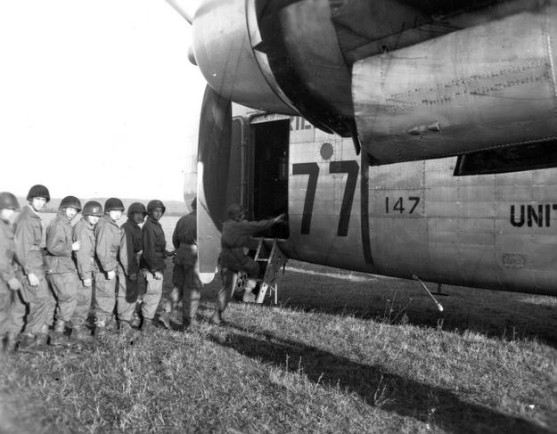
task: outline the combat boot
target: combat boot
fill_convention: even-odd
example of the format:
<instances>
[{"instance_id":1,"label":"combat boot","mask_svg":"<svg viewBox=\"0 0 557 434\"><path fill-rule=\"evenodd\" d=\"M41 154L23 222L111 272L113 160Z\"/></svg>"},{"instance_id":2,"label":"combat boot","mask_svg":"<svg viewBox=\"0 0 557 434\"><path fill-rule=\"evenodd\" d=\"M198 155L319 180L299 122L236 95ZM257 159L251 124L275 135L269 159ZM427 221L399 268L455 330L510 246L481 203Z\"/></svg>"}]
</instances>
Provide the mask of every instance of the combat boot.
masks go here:
<instances>
[{"instance_id":1,"label":"combat boot","mask_svg":"<svg viewBox=\"0 0 557 434\"><path fill-rule=\"evenodd\" d=\"M137 313L138 312L135 312L133 318L130 323L131 327L135 329L139 329L141 324L141 319Z\"/></svg>"},{"instance_id":2,"label":"combat boot","mask_svg":"<svg viewBox=\"0 0 557 434\"><path fill-rule=\"evenodd\" d=\"M170 312L163 312L159 317L160 322L164 325L166 329L171 329L170 314Z\"/></svg>"},{"instance_id":3,"label":"combat boot","mask_svg":"<svg viewBox=\"0 0 557 434\"><path fill-rule=\"evenodd\" d=\"M73 345L73 342L62 332L53 331L50 337L50 345L60 347L69 347Z\"/></svg>"},{"instance_id":4,"label":"combat boot","mask_svg":"<svg viewBox=\"0 0 557 434\"><path fill-rule=\"evenodd\" d=\"M12 354L14 353L16 349L17 341L16 336L10 333L6 335L4 342L4 352L7 354Z\"/></svg>"},{"instance_id":5,"label":"combat boot","mask_svg":"<svg viewBox=\"0 0 557 434\"><path fill-rule=\"evenodd\" d=\"M246 289L242 297L242 301L245 303L255 303L256 299L256 297L254 293L250 290L248 293L248 289Z\"/></svg>"},{"instance_id":6,"label":"combat boot","mask_svg":"<svg viewBox=\"0 0 557 434\"><path fill-rule=\"evenodd\" d=\"M210 322L214 325L223 325L224 321L222 317L222 312L218 310L217 309L211 318Z\"/></svg>"},{"instance_id":7,"label":"combat boot","mask_svg":"<svg viewBox=\"0 0 557 434\"><path fill-rule=\"evenodd\" d=\"M104 319L96 318L95 321L94 337L98 339L103 337L107 335L106 325L106 321Z\"/></svg>"},{"instance_id":8,"label":"combat boot","mask_svg":"<svg viewBox=\"0 0 557 434\"><path fill-rule=\"evenodd\" d=\"M75 326L72 330L71 339L75 341L76 342L89 342L93 340L93 335L92 337L91 333L87 327L83 325L84 326Z\"/></svg>"},{"instance_id":9,"label":"combat boot","mask_svg":"<svg viewBox=\"0 0 557 434\"><path fill-rule=\"evenodd\" d=\"M48 349L48 344L49 338L48 334L44 333L38 333L34 335L26 333L21 336L18 347L18 352L26 353L30 353L34 354L43 352Z\"/></svg>"},{"instance_id":10,"label":"combat boot","mask_svg":"<svg viewBox=\"0 0 557 434\"><path fill-rule=\"evenodd\" d=\"M182 331L184 332L188 331L192 331L198 328L198 322L196 318L186 317L184 317L183 320Z\"/></svg>"},{"instance_id":11,"label":"combat boot","mask_svg":"<svg viewBox=\"0 0 557 434\"><path fill-rule=\"evenodd\" d=\"M54 329L51 335L50 342L51 346L56 346L67 347L72 345L72 343L65 334L65 321L57 319L56 321Z\"/></svg>"},{"instance_id":12,"label":"combat boot","mask_svg":"<svg viewBox=\"0 0 557 434\"><path fill-rule=\"evenodd\" d=\"M141 331L144 332L153 332L155 328L155 327L154 323L152 319L144 319L141 327Z\"/></svg>"},{"instance_id":13,"label":"combat boot","mask_svg":"<svg viewBox=\"0 0 557 434\"><path fill-rule=\"evenodd\" d=\"M133 329L131 326L130 322L126 321L119 321L118 326L118 330L120 334L125 334L129 333L133 331Z\"/></svg>"},{"instance_id":14,"label":"combat boot","mask_svg":"<svg viewBox=\"0 0 557 434\"><path fill-rule=\"evenodd\" d=\"M7 356L8 353L6 344L7 342L7 335L3 336L0 336L0 358Z\"/></svg>"}]
</instances>

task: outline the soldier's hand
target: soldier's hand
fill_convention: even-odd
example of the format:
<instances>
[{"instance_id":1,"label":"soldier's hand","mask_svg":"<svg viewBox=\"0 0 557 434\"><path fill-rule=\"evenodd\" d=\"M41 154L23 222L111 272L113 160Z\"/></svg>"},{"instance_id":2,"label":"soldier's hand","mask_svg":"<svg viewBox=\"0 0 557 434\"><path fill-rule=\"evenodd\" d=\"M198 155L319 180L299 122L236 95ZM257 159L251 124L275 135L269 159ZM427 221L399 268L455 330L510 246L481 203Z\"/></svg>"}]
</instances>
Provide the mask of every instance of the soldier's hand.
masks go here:
<instances>
[{"instance_id":1,"label":"soldier's hand","mask_svg":"<svg viewBox=\"0 0 557 434\"><path fill-rule=\"evenodd\" d=\"M77 241L72 244L72 250L74 251L78 251L80 249L81 243L80 241Z\"/></svg>"},{"instance_id":2,"label":"soldier's hand","mask_svg":"<svg viewBox=\"0 0 557 434\"><path fill-rule=\"evenodd\" d=\"M130 275L129 273L128 279L132 281L136 281L138 277L137 273L131 273Z\"/></svg>"},{"instance_id":3,"label":"soldier's hand","mask_svg":"<svg viewBox=\"0 0 557 434\"><path fill-rule=\"evenodd\" d=\"M154 274L154 278L157 280L161 280L163 277L162 273L159 271L154 272L156 273L152 273Z\"/></svg>"},{"instance_id":4,"label":"soldier's hand","mask_svg":"<svg viewBox=\"0 0 557 434\"><path fill-rule=\"evenodd\" d=\"M91 287L92 285L92 279L84 279L83 282L83 286L87 287Z\"/></svg>"},{"instance_id":5,"label":"soldier's hand","mask_svg":"<svg viewBox=\"0 0 557 434\"><path fill-rule=\"evenodd\" d=\"M29 273L27 276L29 283L31 286L35 287L39 285L40 281L34 273Z\"/></svg>"},{"instance_id":6,"label":"soldier's hand","mask_svg":"<svg viewBox=\"0 0 557 434\"><path fill-rule=\"evenodd\" d=\"M115 271L109 271L107 274L107 279L109 280L113 280L115 277Z\"/></svg>"},{"instance_id":7,"label":"soldier's hand","mask_svg":"<svg viewBox=\"0 0 557 434\"><path fill-rule=\"evenodd\" d=\"M20 289L21 289L21 284L19 280L14 277L13 277L8 281L8 285L10 289L16 291Z\"/></svg>"}]
</instances>

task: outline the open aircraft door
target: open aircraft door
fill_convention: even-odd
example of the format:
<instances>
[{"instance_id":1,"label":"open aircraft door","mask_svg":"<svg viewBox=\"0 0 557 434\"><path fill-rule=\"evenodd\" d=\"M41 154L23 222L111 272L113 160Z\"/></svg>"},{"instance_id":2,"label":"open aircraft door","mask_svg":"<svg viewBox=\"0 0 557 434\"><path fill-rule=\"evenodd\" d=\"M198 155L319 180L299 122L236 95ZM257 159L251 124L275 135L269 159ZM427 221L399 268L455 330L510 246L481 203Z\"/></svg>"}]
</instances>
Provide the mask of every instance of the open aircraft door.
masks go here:
<instances>
[{"instance_id":1,"label":"open aircraft door","mask_svg":"<svg viewBox=\"0 0 557 434\"><path fill-rule=\"evenodd\" d=\"M243 145L245 141L245 133L244 120L240 118L232 120L231 113L231 104L208 87L204 97L202 117L200 122L197 161L197 194L198 202L197 211L198 253L201 279L205 284L212 281L216 272L220 247L221 232L226 208L230 203L244 203L242 187L245 183L242 178L243 168Z\"/></svg>"}]
</instances>

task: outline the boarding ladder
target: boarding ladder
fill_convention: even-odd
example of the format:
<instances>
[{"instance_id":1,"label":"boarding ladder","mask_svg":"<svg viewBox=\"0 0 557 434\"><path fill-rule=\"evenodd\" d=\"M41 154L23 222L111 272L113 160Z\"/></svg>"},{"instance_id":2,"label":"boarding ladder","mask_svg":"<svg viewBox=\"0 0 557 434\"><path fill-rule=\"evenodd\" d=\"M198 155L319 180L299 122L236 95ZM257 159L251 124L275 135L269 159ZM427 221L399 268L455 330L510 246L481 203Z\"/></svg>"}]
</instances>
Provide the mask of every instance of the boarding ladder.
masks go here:
<instances>
[{"instance_id":1,"label":"boarding ladder","mask_svg":"<svg viewBox=\"0 0 557 434\"><path fill-rule=\"evenodd\" d=\"M263 277L256 279L260 286L260 290L256 299L256 303L261 304L269 291L269 296L273 296L274 305L278 303L278 287L279 273L280 269L284 267L287 261L287 257L281 251L277 244L277 239L273 239L270 251L265 244L265 239L260 237L254 259L254 261L259 262L262 267L265 271ZM239 272L234 274L232 286L233 288L233 293L237 291L244 292L247 281L247 273Z\"/></svg>"},{"instance_id":2,"label":"boarding ladder","mask_svg":"<svg viewBox=\"0 0 557 434\"><path fill-rule=\"evenodd\" d=\"M270 252L267 256L268 249L265 245L264 238L260 238L257 250L255 255L254 260L261 263L262 267L266 264L264 275L260 282L260 290L256 302L260 304L263 303L265 296L269 290L269 295L273 296L273 303L277 305L279 272L282 268L284 272L284 267L287 261L287 257L281 251L277 244L277 239L273 240Z\"/></svg>"}]
</instances>

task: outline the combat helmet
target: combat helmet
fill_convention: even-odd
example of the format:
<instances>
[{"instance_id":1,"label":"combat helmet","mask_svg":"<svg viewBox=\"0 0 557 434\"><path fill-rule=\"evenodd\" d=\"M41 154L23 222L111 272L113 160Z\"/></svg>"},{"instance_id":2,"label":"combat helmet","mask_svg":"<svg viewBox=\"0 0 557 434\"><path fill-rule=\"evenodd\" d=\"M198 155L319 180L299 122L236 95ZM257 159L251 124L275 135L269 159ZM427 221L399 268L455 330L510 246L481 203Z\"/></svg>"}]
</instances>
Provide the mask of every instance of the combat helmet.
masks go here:
<instances>
[{"instance_id":1,"label":"combat helmet","mask_svg":"<svg viewBox=\"0 0 557 434\"><path fill-rule=\"evenodd\" d=\"M166 208L161 200L152 200L148 203L147 208L148 213L150 213L156 208L161 208L162 210L162 214L164 214L166 210Z\"/></svg>"},{"instance_id":2,"label":"combat helmet","mask_svg":"<svg viewBox=\"0 0 557 434\"><path fill-rule=\"evenodd\" d=\"M245 213L244 209L241 205L237 204L233 204L229 205L226 211L226 215L228 219L239 220L240 220L244 217Z\"/></svg>"},{"instance_id":3,"label":"combat helmet","mask_svg":"<svg viewBox=\"0 0 557 434\"><path fill-rule=\"evenodd\" d=\"M124 212L125 208L122 201L120 199L116 198L110 198L106 200L104 208L105 212L114 211L120 211Z\"/></svg>"},{"instance_id":4,"label":"combat helmet","mask_svg":"<svg viewBox=\"0 0 557 434\"><path fill-rule=\"evenodd\" d=\"M17 199L16 196L11 193L7 192L0 192L0 209L7 209L18 210L19 208L19 204Z\"/></svg>"},{"instance_id":5,"label":"combat helmet","mask_svg":"<svg viewBox=\"0 0 557 434\"><path fill-rule=\"evenodd\" d=\"M67 208L73 208L80 212L82 208L80 200L77 197L73 196L67 196L62 199L62 200L59 207L60 210Z\"/></svg>"},{"instance_id":6,"label":"combat helmet","mask_svg":"<svg viewBox=\"0 0 557 434\"><path fill-rule=\"evenodd\" d=\"M84 206L83 211L83 215L86 216L91 216L102 217L103 213L103 209L101 204L99 202L95 201L88 201Z\"/></svg>"},{"instance_id":7,"label":"combat helmet","mask_svg":"<svg viewBox=\"0 0 557 434\"><path fill-rule=\"evenodd\" d=\"M130 217L135 213L142 213L144 216L148 214L147 210L144 204L139 202L134 202L129 206L127 215Z\"/></svg>"},{"instance_id":8,"label":"combat helmet","mask_svg":"<svg viewBox=\"0 0 557 434\"><path fill-rule=\"evenodd\" d=\"M33 199L34 198L41 197L46 199L46 203L50 201L50 194L48 188L43 185L39 184L38 184L31 187L27 196L27 200L29 201Z\"/></svg>"}]
</instances>

